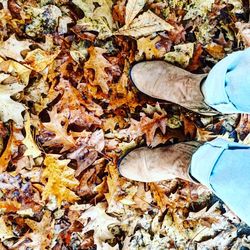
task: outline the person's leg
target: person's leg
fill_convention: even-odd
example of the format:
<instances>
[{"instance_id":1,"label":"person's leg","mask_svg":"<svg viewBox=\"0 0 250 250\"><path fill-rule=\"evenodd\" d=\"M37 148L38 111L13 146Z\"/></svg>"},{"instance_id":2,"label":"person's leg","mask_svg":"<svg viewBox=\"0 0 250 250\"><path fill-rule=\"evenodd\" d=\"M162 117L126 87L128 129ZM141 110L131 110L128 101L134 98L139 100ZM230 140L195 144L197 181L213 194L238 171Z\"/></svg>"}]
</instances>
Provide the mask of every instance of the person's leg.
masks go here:
<instances>
[{"instance_id":1,"label":"person's leg","mask_svg":"<svg viewBox=\"0 0 250 250\"><path fill-rule=\"evenodd\" d=\"M243 145L238 143L231 143L222 139L216 139L211 142L208 142L199 148L194 154L192 158L190 170L190 174L201 183L210 188L218 197L224 201L226 205L240 217L244 221L250 226L250 202L249 198L250 186L250 146Z\"/></svg>"},{"instance_id":2,"label":"person's leg","mask_svg":"<svg viewBox=\"0 0 250 250\"><path fill-rule=\"evenodd\" d=\"M202 85L202 90L204 97L205 103L222 113L250 113L250 52L250 48L243 51L234 52L216 64L210 72Z\"/></svg>"}]
</instances>

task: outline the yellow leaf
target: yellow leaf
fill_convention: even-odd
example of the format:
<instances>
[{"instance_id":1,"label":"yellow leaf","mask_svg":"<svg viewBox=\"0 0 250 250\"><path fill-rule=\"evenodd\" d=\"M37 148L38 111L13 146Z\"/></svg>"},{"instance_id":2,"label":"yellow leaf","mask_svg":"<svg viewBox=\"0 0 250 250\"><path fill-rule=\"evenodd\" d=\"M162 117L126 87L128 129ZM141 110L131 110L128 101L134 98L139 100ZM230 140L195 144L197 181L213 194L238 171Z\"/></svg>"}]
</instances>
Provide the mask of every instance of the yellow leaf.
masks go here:
<instances>
[{"instance_id":1,"label":"yellow leaf","mask_svg":"<svg viewBox=\"0 0 250 250\"><path fill-rule=\"evenodd\" d=\"M73 202L80 198L70 189L76 188L79 184L78 180L74 176L75 171L67 166L70 160L59 160L57 155L47 155L44 161L45 168L42 174L41 180L45 185L42 195L43 200L46 200L49 196L53 195L56 197L58 205L61 205L62 201Z\"/></svg>"},{"instance_id":2,"label":"yellow leaf","mask_svg":"<svg viewBox=\"0 0 250 250\"><path fill-rule=\"evenodd\" d=\"M165 53L165 49L163 48L157 49L156 47L156 43L160 41L160 37L158 36L153 39L152 40L150 36L146 37L143 37L137 40L137 48L138 46L139 53L138 53L140 57L144 54L145 54L145 58L148 60L154 58L158 58L163 57L163 56Z\"/></svg>"},{"instance_id":3,"label":"yellow leaf","mask_svg":"<svg viewBox=\"0 0 250 250\"><path fill-rule=\"evenodd\" d=\"M114 34L118 35L131 36L131 37L138 38L142 36L146 36L150 35L155 32L164 31L170 31L173 27L168 23L153 13L153 12L149 10L147 11L142 14L137 18L133 20L129 27L123 26L119 31Z\"/></svg>"},{"instance_id":4,"label":"yellow leaf","mask_svg":"<svg viewBox=\"0 0 250 250\"><path fill-rule=\"evenodd\" d=\"M111 79L111 77L105 72L105 68L113 66L109 63L109 62L103 55L106 51L107 50L97 47L91 47L89 50L90 57L89 59L85 64L84 70L85 69L93 69L95 73L94 80L89 80L92 85L96 85L101 87L102 91L106 94L108 93L109 89L108 84L107 84Z\"/></svg>"},{"instance_id":5,"label":"yellow leaf","mask_svg":"<svg viewBox=\"0 0 250 250\"><path fill-rule=\"evenodd\" d=\"M10 58L19 61L23 61L23 57L21 56L21 52L27 50L29 50L29 46L32 44L27 40L23 41L18 41L15 36L14 34L10 36L9 39L0 44L0 55L5 58Z\"/></svg>"},{"instance_id":6,"label":"yellow leaf","mask_svg":"<svg viewBox=\"0 0 250 250\"><path fill-rule=\"evenodd\" d=\"M24 154L24 156L33 156L31 157L35 158L41 155L41 152L35 142L31 133L30 125L31 127L30 121L30 117L28 112L26 112L25 119L26 117L25 126L25 130L26 134L25 138L22 142L27 148Z\"/></svg>"},{"instance_id":7,"label":"yellow leaf","mask_svg":"<svg viewBox=\"0 0 250 250\"><path fill-rule=\"evenodd\" d=\"M145 4L147 0L128 0L126 7L126 11L125 22L127 27L129 26L132 21L133 21L137 14L141 11Z\"/></svg>"},{"instance_id":8,"label":"yellow leaf","mask_svg":"<svg viewBox=\"0 0 250 250\"><path fill-rule=\"evenodd\" d=\"M39 72L43 70L50 64L51 64L58 55L60 52L60 50L57 50L53 52L44 51L38 48L28 53L25 59L25 60L24 64L28 67L32 69L37 72Z\"/></svg>"}]
</instances>

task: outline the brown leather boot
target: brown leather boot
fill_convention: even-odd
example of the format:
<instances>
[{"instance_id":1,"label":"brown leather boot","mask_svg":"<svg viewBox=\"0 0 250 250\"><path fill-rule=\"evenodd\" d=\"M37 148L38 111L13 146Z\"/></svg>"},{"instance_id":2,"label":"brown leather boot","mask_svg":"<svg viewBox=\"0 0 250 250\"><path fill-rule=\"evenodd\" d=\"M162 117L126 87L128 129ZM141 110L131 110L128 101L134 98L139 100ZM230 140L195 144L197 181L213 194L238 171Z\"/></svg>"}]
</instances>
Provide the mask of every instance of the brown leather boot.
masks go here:
<instances>
[{"instance_id":1,"label":"brown leather boot","mask_svg":"<svg viewBox=\"0 0 250 250\"><path fill-rule=\"evenodd\" d=\"M206 77L206 74L193 74L180 68L163 61L148 61L139 63L133 66L131 70L131 78L136 87L142 92L152 97L174 103L184 107L195 112L205 115L215 115L220 113L214 110L205 103L203 95L201 91L201 84L202 80Z\"/></svg>"},{"instance_id":2,"label":"brown leather boot","mask_svg":"<svg viewBox=\"0 0 250 250\"><path fill-rule=\"evenodd\" d=\"M120 163L119 168L120 174L126 178L138 181L145 182L154 182L176 178L179 178L194 182L195 182L189 175L189 167L193 153L204 143L202 142L190 141L192 142L187 142L179 143L172 145L151 149L143 147L142 148L138 148L132 151L125 156Z\"/></svg>"}]
</instances>

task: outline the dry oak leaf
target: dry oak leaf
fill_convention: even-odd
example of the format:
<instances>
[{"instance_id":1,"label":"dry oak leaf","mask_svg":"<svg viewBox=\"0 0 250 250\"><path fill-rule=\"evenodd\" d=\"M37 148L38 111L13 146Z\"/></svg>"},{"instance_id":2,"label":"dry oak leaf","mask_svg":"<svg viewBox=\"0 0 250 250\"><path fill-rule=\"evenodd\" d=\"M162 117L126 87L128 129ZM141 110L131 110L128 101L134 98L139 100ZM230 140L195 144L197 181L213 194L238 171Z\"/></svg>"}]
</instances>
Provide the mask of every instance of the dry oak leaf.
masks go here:
<instances>
[{"instance_id":1,"label":"dry oak leaf","mask_svg":"<svg viewBox=\"0 0 250 250\"><path fill-rule=\"evenodd\" d=\"M30 228L33 232L32 233L28 233L24 236L30 238L31 242L27 243L24 243L26 248L31 248L34 250L43 250L48 249L48 246L50 246L53 235L53 224L51 220L51 214L49 211L45 211L45 212L41 221L39 222L30 219L26 219L25 222Z\"/></svg>"},{"instance_id":2,"label":"dry oak leaf","mask_svg":"<svg viewBox=\"0 0 250 250\"><path fill-rule=\"evenodd\" d=\"M206 51L214 58L217 59L221 59L225 57L225 54L224 47L215 43L210 43L212 44L208 44L206 47Z\"/></svg>"},{"instance_id":3,"label":"dry oak leaf","mask_svg":"<svg viewBox=\"0 0 250 250\"><path fill-rule=\"evenodd\" d=\"M95 113L100 115L102 111L101 107L96 104L92 101L89 102L83 98L79 91L71 85L69 81L63 80L62 79L58 85L57 85L56 89L57 89L64 93L60 101L57 105L61 111L65 114L65 116L69 117L69 123L71 124L73 123L79 126L84 127L90 127L93 125L101 125L101 120L93 114L86 111L85 107L88 108Z\"/></svg>"},{"instance_id":4,"label":"dry oak leaf","mask_svg":"<svg viewBox=\"0 0 250 250\"><path fill-rule=\"evenodd\" d=\"M16 132L18 132L18 129L12 124L11 123L10 136L8 142L5 149L0 158L0 173L4 172L6 170L11 159L12 154L14 149L18 146L19 142L16 137Z\"/></svg>"},{"instance_id":5,"label":"dry oak leaf","mask_svg":"<svg viewBox=\"0 0 250 250\"><path fill-rule=\"evenodd\" d=\"M0 210L4 212L5 213L9 213L14 212L14 213L18 211L21 207L21 204L15 200L11 200L7 199L6 201L0 201Z\"/></svg>"},{"instance_id":6,"label":"dry oak leaf","mask_svg":"<svg viewBox=\"0 0 250 250\"><path fill-rule=\"evenodd\" d=\"M0 241L2 241L2 242L7 239L13 238L14 236L14 235L11 228L8 226L6 224L3 216L1 216L0 219Z\"/></svg>"},{"instance_id":7,"label":"dry oak leaf","mask_svg":"<svg viewBox=\"0 0 250 250\"><path fill-rule=\"evenodd\" d=\"M43 145L43 146L56 147L62 147L61 152L67 151L67 150L75 147L75 141L71 134L70 136L67 131L68 123L68 119L61 113L57 113L57 109L54 105L52 111L48 112L50 117L50 122L46 123L43 123L43 127L48 131L53 133L55 136L50 140L46 141Z\"/></svg>"},{"instance_id":8,"label":"dry oak leaf","mask_svg":"<svg viewBox=\"0 0 250 250\"><path fill-rule=\"evenodd\" d=\"M129 26L132 21L133 21L137 14L141 11L145 4L147 0L128 0L126 7L125 23L127 27Z\"/></svg>"},{"instance_id":9,"label":"dry oak leaf","mask_svg":"<svg viewBox=\"0 0 250 250\"><path fill-rule=\"evenodd\" d=\"M109 90L108 84L107 83L111 80L111 76L107 73L106 74L105 68L111 67L112 65L103 55L106 51L107 50L97 47L93 47L93 46L89 48L89 52L90 56L89 60L86 62L84 68L86 73L86 69L90 69L94 70L94 78L93 80L89 79L89 80L92 85L96 85L101 87L102 91L106 94L108 94Z\"/></svg>"},{"instance_id":10,"label":"dry oak leaf","mask_svg":"<svg viewBox=\"0 0 250 250\"><path fill-rule=\"evenodd\" d=\"M58 55L60 52L60 50L56 50L53 52L44 51L39 48L27 53L24 63L24 64L28 67L32 69L37 72L39 72L43 70L54 61L54 60Z\"/></svg>"},{"instance_id":11,"label":"dry oak leaf","mask_svg":"<svg viewBox=\"0 0 250 250\"><path fill-rule=\"evenodd\" d=\"M147 60L154 58L158 58L163 57L165 53L165 49L163 48L161 48L157 49L156 44L162 39L158 36L153 39L152 40L150 36L146 37L143 37L137 40L138 54L141 57L144 53Z\"/></svg>"},{"instance_id":12,"label":"dry oak leaf","mask_svg":"<svg viewBox=\"0 0 250 250\"><path fill-rule=\"evenodd\" d=\"M166 133L167 118L165 114L159 115L158 113L154 113L154 115L152 119L149 118L144 115L141 117L140 124L141 130L146 136L146 141L148 146L150 146L152 144L157 128L161 128L160 129L163 135L164 134Z\"/></svg>"},{"instance_id":13,"label":"dry oak leaf","mask_svg":"<svg viewBox=\"0 0 250 250\"><path fill-rule=\"evenodd\" d=\"M32 135L30 125L31 127L30 116L28 112L26 112L25 119L25 126L24 124L26 134L25 138L22 142L26 147L26 149L24 155L25 156L33 156L31 157L35 158L41 155L41 152L38 147L34 140L33 136Z\"/></svg>"},{"instance_id":14,"label":"dry oak leaf","mask_svg":"<svg viewBox=\"0 0 250 250\"><path fill-rule=\"evenodd\" d=\"M90 208L83 213L79 219L79 221L85 224L85 225L82 232L83 234L88 232L92 230L94 230L94 241L97 246L97 250L102 250L103 248L103 242L104 242L109 239L113 239L114 235L108 230L110 226L118 224L119 222L117 219L106 214L105 210L106 208L106 204L104 203L98 203L97 205Z\"/></svg>"},{"instance_id":15,"label":"dry oak leaf","mask_svg":"<svg viewBox=\"0 0 250 250\"><path fill-rule=\"evenodd\" d=\"M157 183L150 183L148 184L153 196L153 197L157 204L163 212L165 210L167 205L171 205L167 196L165 193L164 189L160 187Z\"/></svg>"},{"instance_id":16,"label":"dry oak leaf","mask_svg":"<svg viewBox=\"0 0 250 250\"><path fill-rule=\"evenodd\" d=\"M242 39L245 45L245 47L250 47L250 23L245 23L237 22L236 25L237 29L238 27L239 32L238 36Z\"/></svg>"},{"instance_id":17,"label":"dry oak leaf","mask_svg":"<svg viewBox=\"0 0 250 250\"><path fill-rule=\"evenodd\" d=\"M165 54L165 58L164 59L168 62L174 63L178 63L180 65L184 68L185 68L189 65L190 61L193 56L194 52L194 43L185 43L187 44L182 44L174 46L174 51L169 52Z\"/></svg>"},{"instance_id":18,"label":"dry oak leaf","mask_svg":"<svg viewBox=\"0 0 250 250\"><path fill-rule=\"evenodd\" d=\"M25 86L18 83L11 83L13 84L8 84L6 85L0 84L0 119L4 122L8 122L9 120L13 120L19 128L23 126L23 118L21 114L25 109L24 105L13 100L10 97L15 94L21 91L25 88Z\"/></svg>"},{"instance_id":19,"label":"dry oak leaf","mask_svg":"<svg viewBox=\"0 0 250 250\"><path fill-rule=\"evenodd\" d=\"M29 46L33 43L31 43L27 40L21 41L17 40L14 34L10 36L8 40L5 41L0 44L0 56L4 57L5 58L9 58L13 59L17 61L23 61L23 58L21 54L22 51L29 50Z\"/></svg>"},{"instance_id":20,"label":"dry oak leaf","mask_svg":"<svg viewBox=\"0 0 250 250\"><path fill-rule=\"evenodd\" d=\"M95 31L99 32L98 38L103 39L112 36L113 22L112 13L111 8L112 10L113 1L111 0L89 0L85 1L81 0L75 0L72 2L84 11L85 17L81 19L77 22L77 25L82 26L83 26L85 30L91 31ZM99 6L97 7L95 9L95 6Z\"/></svg>"},{"instance_id":21,"label":"dry oak leaf","mask_svg":"<svg viewBox=\"0 0 250 250\"><path fill-rule=\"evenodd\" d=\"M114 34L118 35L131 36L131 37L138 38L142 36L146 36L150 35L155 32L164 31L170 31L173 27L168 23L153 13L153 12L149 10L147 11L142 14L137 18L133 20L129 27L123 27Z\"/></svg>"},{"instance_id":22,"label":"dry oak leaf","mask_svg":"<svg viewBox=\"0 0 250 250\"><path fill-rule=\"evenodd\" d=\"M0 61L0 71L2 71L5 73L7 73L15 75L17 74L20 81L21 82L26 86L27 86L29 81L31 71L32 70L15 61L11 60L3 61L5 60Z\"/></svg>"},{"instance_id":23,"label":"dry oak leaf","mask_svg":"<svg viewBox=\"0 0 250 250\"><path fill-rule=\"evenodd\" d=\"M51 155L53 154L45 156L44 164L46 167L42 173L41 180L45 185L44 189L42 193L42 199L45 200L52 195L56 196L57 203L60 207L62 201L73 202L78 200L79 198L71 189L76 188L79 184L78 180L74 176L74 170L67 166L70 160L59 160L60 155Z\"/></svg>"}]
</instances>

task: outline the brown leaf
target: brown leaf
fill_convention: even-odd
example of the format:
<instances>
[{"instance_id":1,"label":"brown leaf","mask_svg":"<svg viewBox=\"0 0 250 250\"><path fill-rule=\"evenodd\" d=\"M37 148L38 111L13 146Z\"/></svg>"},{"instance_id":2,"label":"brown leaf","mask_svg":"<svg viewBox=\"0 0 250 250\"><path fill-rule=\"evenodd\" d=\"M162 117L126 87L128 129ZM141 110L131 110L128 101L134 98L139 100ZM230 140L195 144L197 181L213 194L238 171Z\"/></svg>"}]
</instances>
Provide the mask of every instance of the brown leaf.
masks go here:
<instances>
[{"instance_id":1,"label":"brown leaf","mask_svg":"<svg viewBox=\"0 0 250 250\"><path fill-rule=\"evenodd\" d=\"M108 83L111 79L110 74L106 73L105 69L112 66L109 62L103 55L106 51L107 50L97 47L93 47L93 46L89 48L90 59L85 63L84 69L84 73L87 74L86 70L90 69L94 70L94 79L88 79L88 80L92 85L96 85L101 87L102 91L107 95L109 90Z\"/></svg>"}]
</instances>

